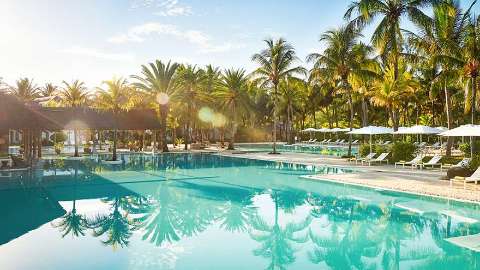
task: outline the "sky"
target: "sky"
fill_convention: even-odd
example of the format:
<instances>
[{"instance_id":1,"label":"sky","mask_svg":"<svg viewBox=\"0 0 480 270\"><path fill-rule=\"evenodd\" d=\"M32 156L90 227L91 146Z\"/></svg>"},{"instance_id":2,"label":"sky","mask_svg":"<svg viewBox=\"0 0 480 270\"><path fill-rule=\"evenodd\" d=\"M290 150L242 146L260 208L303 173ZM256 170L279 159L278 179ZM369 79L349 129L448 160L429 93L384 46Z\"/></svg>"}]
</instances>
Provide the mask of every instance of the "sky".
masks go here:
<instances>
[{"instance_id":1,"label":"sky","mask_svg":"<svg viewBox=\"0 0 480 270\"><path fill-rule=\"evenodd\" d=\"M127 77L140 72L141 65L159 59L200 65L212 64L223 68L245 68L248 72L256 68L251 59L252 55L264 48L263 39L283 37L295 47L298 57L303 61L309 53L321 51L322 45L318 40L322 32L344 25L343 15L351 0L80 0L0 0L0 75L6 83L12 85L19 77L30 77L39 86L49 82L59 85L63 80L70 81L78 79L86 82L89 87L99 86L102 81L122 76ZM468 6L473 0L461 0L461 6ZM367 29L365 40L371 31ZM478 4L474 12L480 11Z\"/></svg>"}]
</instances>

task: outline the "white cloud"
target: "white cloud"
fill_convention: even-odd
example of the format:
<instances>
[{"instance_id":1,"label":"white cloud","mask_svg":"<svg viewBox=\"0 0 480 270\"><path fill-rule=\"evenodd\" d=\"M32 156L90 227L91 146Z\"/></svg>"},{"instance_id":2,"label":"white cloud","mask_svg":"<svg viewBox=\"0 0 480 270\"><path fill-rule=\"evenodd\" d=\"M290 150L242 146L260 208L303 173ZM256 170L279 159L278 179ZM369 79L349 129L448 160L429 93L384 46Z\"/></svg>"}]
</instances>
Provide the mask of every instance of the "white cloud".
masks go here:
<instances>
[{"instance_id":1,"label":"white cloud","mask_svg":"<svg viewBox=\"0 0 480 270\"><path fill-rule=\"evenodd\" d=\"M125 34L120 34L109 38L108 41L113 43L142 42L149 36L154 34L157 35L165 35L172 36L179 39L184 40L199 47L201 53L225 52L245 47L245 45L231 42L225 42L221 44L213 44L211 38L201 31L195 30L182 30L174 25L168 24L162 24L154 22L150 22L130 28Z\"/></svg>"},{"instance_id":2,"label":"white cloud","mask_svg":"<svg viewBox=\"0 0 480 270\"><path fill-rule=\"evenodd\" d=\"M136 8L155 8L160 9L154 13L155 15L164 16L164 17L169 16L188 16L193 14L191 6L186 5L182 4L177 0L133 0L131 7L135 9Z\"/></svg>"},{"instance_id":3,"label":"white cloud","mask_svg":"<svg viewBox=\"0 0 480 270\"><path fill-rule=\"evenodd\" d=\"M120 61L127 61L129 62L134 61L135 57L134 55L127 53L115 54L117 53L107 53L99 51L96 49L92 48L88 48L77 46L76 46L69 48L61 51L64 53L75 55L91 57L109 60Z\"/></svg>"}]
</instances>

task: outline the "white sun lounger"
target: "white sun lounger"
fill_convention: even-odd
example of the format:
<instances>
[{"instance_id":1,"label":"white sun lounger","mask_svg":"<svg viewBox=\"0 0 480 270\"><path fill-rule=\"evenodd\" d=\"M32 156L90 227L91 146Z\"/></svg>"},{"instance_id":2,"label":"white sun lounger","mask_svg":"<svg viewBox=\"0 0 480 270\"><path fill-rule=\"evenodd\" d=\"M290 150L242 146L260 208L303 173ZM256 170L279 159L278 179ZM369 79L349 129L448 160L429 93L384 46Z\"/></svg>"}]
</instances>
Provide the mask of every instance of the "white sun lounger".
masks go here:
<instances>
[{"instance_id":1,"label":"white sun lounger","mask_svg":"<svg viewBox=\"0 0 480 270\"><path fill-rule=\"evenodd\" d=\"M480 182L480 167L469 177L456 177L452 179L450 179L450 186L452 187L454 182L463 182L464 186L464 189L466 189L466 184L468 183L472 183L472 182L476 184L479 182Z\"/></svg>"},{"instance_id":2,"label":"white sun lounger","mask_svg":"<svg viewBox=\"0 0 480 270\"><path fill-rule=\"evenodd\" d=\"M377 162L381 164L382 162L386 162L388 165L388 159L386 159L387 157L390 153L383 153L381 154L376 158L375 159L365 160L366 164L367 162L370 167L371 165L371 163L377 163ZM362 160L362 166L363 164L364 160L363 162Z\"/></svg>"},{"instance_id":3,"label":"white sun lounger","mask_svg":"<svg viewBox=\"0 0 480 270\"><path fill-rule=\"evenodd\" d=\"M405 167L405 165L411 165L413 170L414 166L422 163L422 157L421 155L417 155L415 158L410 161L406 162L407 161L400 161L395 163L395 167L396 169L397 165L403 165L401 166Z\"/></svg>"},{"instance_id":4,"label":"white sun lounger","mask_svg":"<svg viewBox=\"0 0 480 270\"><path fill-rule=\"evenodd\" d=\"M376 154L377 153L369 153L368 155L362 158L356 159L355 160L356 164L358 164L359 160L363 165L363 162L367 162L373 159L374 159L374 158Z\"/></svg>"},{"instance_id":5,"label":"white sun lounger","mask_svg":"<svg viewBox=\"0 0 480 270\"><path fill-rule=\"evenodd\" d=\"M431 166L433 169L436 166L441 166L440 160L442 159L442 156L438 155L434 155L429 161L425 163L415 164L411 166L417 167L417 166L421 168L422 170L425 167Z\"/></svg>"}]
</instances>

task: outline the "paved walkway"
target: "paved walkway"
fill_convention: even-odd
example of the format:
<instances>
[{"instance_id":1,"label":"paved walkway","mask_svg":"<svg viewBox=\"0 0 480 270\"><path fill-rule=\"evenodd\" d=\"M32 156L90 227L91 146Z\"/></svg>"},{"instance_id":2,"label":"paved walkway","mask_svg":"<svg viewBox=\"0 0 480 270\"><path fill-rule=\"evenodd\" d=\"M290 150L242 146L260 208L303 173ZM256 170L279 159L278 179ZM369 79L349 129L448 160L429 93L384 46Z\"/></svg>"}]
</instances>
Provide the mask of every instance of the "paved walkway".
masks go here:
<instances>
[{"instance_id":1,"label":"paved walkway","mask_svg":"<svg viewBox=\"0 0 480 270\"><path fill-rule=\"evenodd\" d=\"M279 155L270 155L266 153L247 153L223 151L222 155L264 160L276 161L321 166L335 166L353 168L358 171L354 173L330 175L316 175L309 178L321 181L327 181L385 189L417 194L448 198L463 201L476 202L480 203L480 185L468 184L466 190L463 189L463 184L456 184L452 187L449 186L449 181L441 180L441 178L446 176L446 172L440 172L438 169L434 170L422 170L406 168L396 168L392 165L362 166L351 163L339 158L321 156L313 154L295 153L283 153Z\"/></svg>"}]
</instances>

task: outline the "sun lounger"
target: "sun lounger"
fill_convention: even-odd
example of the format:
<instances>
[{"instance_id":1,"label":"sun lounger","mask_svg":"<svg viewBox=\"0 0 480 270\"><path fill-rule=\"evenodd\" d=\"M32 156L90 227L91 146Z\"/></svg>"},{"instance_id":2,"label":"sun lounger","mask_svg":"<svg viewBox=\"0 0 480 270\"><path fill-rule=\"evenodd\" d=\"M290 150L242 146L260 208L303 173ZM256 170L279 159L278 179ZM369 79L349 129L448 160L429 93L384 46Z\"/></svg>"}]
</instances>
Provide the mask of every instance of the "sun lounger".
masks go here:
<instances>
[{"instance_id":1,"label":"sun lounger","mask_svg":"<svg viewBox=\"0 0 480 270\"><path fill-rule=\"evenodd\" d=\"M317 139L314 139L312 140L308 143L313 144L317 142Z\"/></svg>"},{"instance_id":2,"label":"sun lounger","mask_svg":"<svg viewBox=\"0 0 480 270\"><path fill-rule=\"evenodd\" d=\"M440 155L434 155L429 161L425 163L415 164L417 165L411 165L415 167L419 166L422 170L422 168L430 166L430 167L434 168L435 166L439 166L441 167L442 163L441 165L440 161L442 158L442 156Z\"/></svg>"},{"instance_id":3,"label":"sun lounger","mask_svg":"<svg viewBox=\"0 0 480 270\"><path fill-rule=\"evenodd\" d=\"M406 164L412 166L412 170L414 167L414 165L417 165L421 163L422 161L422 157L420 154L413 159L412 160L407 162L408 161L400 161L395 163L395 167L396 169L397 165L402 165L404 168Z\"/></svg>"},{"instance_id":4,"label":"sun lounger","mask_svg":"<svg viewBox=\"0 0 480 270\"><path fill-rule=\"evenodd\" d=\"M340 139L337 139L337 140L333 142L329 142L328 144L335 145L333 144L338 144L340 141Z\"/></svg>"},{"instance_id":5,"label":"sun lounger","mask_svg":"<svg viewBox=\"0 0 480 270\"><path fill-rule=\"evenodd\" d=\"M388 161L387 156L390 154L388 153L384 153L380 154L377 158L364 161L369 163L368 164L370 167L372 163L377 163L377 162L381 164L382 162L386 162L388 165ZM364 160L363 162L362 160L362 166L363 164Z\"/></svg>"},{"instance_id":6,"label":"sun lounger","mask_svg":"<svg viewBox=\"0 0 480 270\"><path fill-rule=\"evenodd\" d=\"M335 144L337 145L341 145L345 143L345 140L343 139L341 140L340 141Z\"/></svg>"},{"instance_id":7,"label":"sun lounger","mask_svg":"<svg viewBox=\"0 0 480 270\"><path fill-rule=\"evenodd\" d=\"M391 142L392 141L386 141L380 145L384 146L389 145Z\"/></svg>"},{"instance_id":8,"label":"sun lounger","mask_svg":"<svg viewBox=\"0 0 480 270\"><path fill-rule=\"evenodd\" d=\"M419 148L423 148L428 144L425 142L421 142L423 143L420 143L416 146Z\"/></svg>"},{"instance_id":9,"label":"sun lounger","mask_svg":"<svg viewBox=\"0 0 480 270\"><path fill-rule=\"evenodd\" d=\"M329 139L324 142L321 144L329 144L331 141L331 139Z\"/></svg>"},{"instance_id":10,"label":"sun lounger","mask_svg":"<svg viewBox=\"0 0 480 270\"><path fill-rule=\"evenodd\" d=\"M358 162L362 162L363 165L363 162L366 162L371 160L374 159L374 158L376 154L377 153L369 153L368 155L362 158L355 159L356 164L358 164Z\"/></svg>"},{"instance_id":11,"label":"sun lounger","mask_svg":"<svg viewBox=\"0 0 480 270\"><path fill-rule=\"evenodd\" d=\"M453 183L456 182L463 182L464 186L464 189L466 189L466 184L469 183L474 182L476 185L479 181L480 183L480 167L469 177L456 177L452 179L450 179L450 186L453 186Z\"/></svg>"},{"instance_id":12,"label":"sun lounger","mask_svg":"<svg viewBox=\"0 0 480 270\"><path fill-rule=\"evenodd\" d=\"M317 143L319 144L323 144L328 140L325 139L319 142Z\"/></svg>"},{"instance_id":13,"label":"sun lounger","mask_svg":"<svg viewBox=\"0 0 480 270\"><path fill-rule=\"evenodd\" d=\"M467 167L471 161L471 158L464 158L458 163L454 165L450 164L442 164L440 170L443 171L443 169L449 169L455 167Z\"/></svg>"},{"instance_id":14,"label":"sun lounger","mask_svg":"<svg viewBox=\"0 0 480 270\"><path fill-rule=\"evenodd\" d=\"M357 140L352 141L352 145L355 145L359 143L359 142L358 138Z\"/></svg>"}]
</instances>

